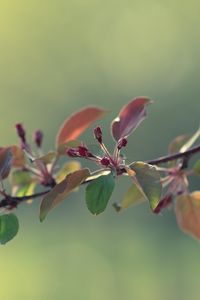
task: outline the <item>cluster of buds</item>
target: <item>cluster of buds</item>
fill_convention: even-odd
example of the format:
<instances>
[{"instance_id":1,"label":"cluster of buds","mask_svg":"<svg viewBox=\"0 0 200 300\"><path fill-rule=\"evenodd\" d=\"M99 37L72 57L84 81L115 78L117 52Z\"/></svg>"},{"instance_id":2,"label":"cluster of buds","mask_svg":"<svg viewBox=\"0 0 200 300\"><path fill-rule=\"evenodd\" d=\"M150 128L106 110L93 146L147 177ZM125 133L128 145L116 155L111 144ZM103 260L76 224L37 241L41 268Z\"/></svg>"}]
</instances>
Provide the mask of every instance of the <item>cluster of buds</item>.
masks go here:
<instances>
[{"instance_id":1,"label":"cluster of buds","mask_svg":"<svg viewBox=\"0 0 200 300\"><path fill-rule=\"evenodd\" d=\"M42 154L42 149L41 149L43 141L43 132L40 130L36 130L33 134L33 141L37 149L37 155L32 149L26 138L26 131L24 127L21 123L19 123L15 125L15 126L17 133L17 134L20 139L21 144L21 148L29 159L31 163L33 163L32 167L26 164L24 167L24 169L29 171L33 173L41 184L45 186L51 186L55 185L55 181L50 171L47 166L43 161L39 159Z\"/></svg>"},{"instance_id":2,"label":"cluster of buds","mask_svg":"<svg viewBox=\"0 0 200 300\"><path fill-rule=\"evenodd\" d=\"M101 127L97 126L94 130L94 137L97 141L102 152L103 152L103 156L100 156L93 153L89 149L86 145L82 145L76 148L68 148L66 151L67 155L71 157L78 157L87 159L91 160L104 167L109 167L112 169L117 171L117 173L120 173L120 166L122 162L122 158L120 155L120 150L127 145L127 139L123 138L118 141L114 152L113 155L109 152L107 148L103 142L103 136Z\"/></svg>"}]
</instances>

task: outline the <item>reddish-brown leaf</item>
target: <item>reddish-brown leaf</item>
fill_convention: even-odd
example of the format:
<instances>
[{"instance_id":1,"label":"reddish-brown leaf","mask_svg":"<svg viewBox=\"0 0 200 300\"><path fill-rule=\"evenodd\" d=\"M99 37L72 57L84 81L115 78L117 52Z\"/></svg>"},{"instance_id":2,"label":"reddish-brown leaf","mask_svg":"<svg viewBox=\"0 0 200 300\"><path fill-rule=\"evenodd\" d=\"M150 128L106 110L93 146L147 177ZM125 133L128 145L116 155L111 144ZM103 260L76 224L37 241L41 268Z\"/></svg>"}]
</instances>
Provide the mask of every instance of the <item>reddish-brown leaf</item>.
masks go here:
<instances>
[{"instance_id":1,"label":"reddish-brown leaf","mask_svg":"<svg viewBox=\"0 0 200 300\"><path fill-rule=\"evenodd\" d=\"M192 193L187 195L181 195L177 197L176 202L176 214L177 222L180 228L185 232L200 240L200 191L196 191Z\"/></svg>"},{"instance_id":2,"label":"reddish-brown leaf","mask_svg":"<svg viewBox=\"0 0 200 300\"><path fill-rule=\"evenodd\" d=\"M57 140L57 146L68 142L69 141L77 139L81 134L97 120L105 115L106 111L100 108L96 107L87 107L75 113L68 118L63 124L60 129L58 133Z\"/></svg>"},{"instance_id":3,"label":"reddish-brown leaf","mask_svg":"<svg viewBox=\"0 0 200 300\"><path fill-rule=\"evenodd\" d=\"M24 153L22 149L18 146L16 145L10 146L11 150L13 156L12 165L15 167L22 167L24 166L26 162Z\"/></svg>"},{"instance_id":4,"label":"reddish-brown leaf","mask_svg":"<svg viewBox=\"0 0 200 300\"><path fill-rule=\"evenodd\" d=\"M12 162L12 153L10 148L0 148L0 180L2 180L8 177L11 168Z\"/></svg>"},{"instance_id":5,"label":"reddish-brown leaf","mask_svg":"<svg viewBox=\"0 0 200 300\"><path fill-rule=\"evenodd\" d=\"M119 116L115 119L113 121L111 125L111 129L112 133L113 136L116 141L131 134L144 119L146 118L147 114L146 106L150 103L149 99L145 97L139 97L134 99L129 103L123 107L119 114Z\"/></svg>"},{"instance_id":6,"label":"reddish-brown leaf","mask_svg":"<svg viewBox=\"0 0 200 300\"><path fill-rule=\"evenodd\" d=\"M43 221L50 210L60 203L73 191L88 177L89 177L90 173L88 169L83 169L76 171L66 176L66 178L58 184L47 194L45 196L42 201L40 208L40 221Z\"/></svg>"}]
</instances>

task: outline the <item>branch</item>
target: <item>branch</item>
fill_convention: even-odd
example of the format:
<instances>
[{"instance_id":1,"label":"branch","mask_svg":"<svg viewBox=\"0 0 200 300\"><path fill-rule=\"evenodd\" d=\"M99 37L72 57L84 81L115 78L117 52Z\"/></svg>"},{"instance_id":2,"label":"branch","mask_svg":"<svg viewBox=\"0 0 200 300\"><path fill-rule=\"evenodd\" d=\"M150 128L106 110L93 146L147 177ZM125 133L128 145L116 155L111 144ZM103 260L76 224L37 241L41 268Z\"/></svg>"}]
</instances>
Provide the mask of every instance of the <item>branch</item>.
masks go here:
<instances>
[{"instance_id":1,"label":"branch","mask_svg":"<svg viewBox=\"0 0 200 300\"><path fill-rule=\"evenodd\" d=\"M190 149L182 153L179 152L174 154L165 156L152 160L147 161L149 164L156 165L164 163L171 161L176 160L180 158L185 158L190 159L190 157L199 152L200 152L200 145L197 145L197 146Z\"/></svg>"},{"instance_id":2,"label":"branch","mask_svg":"<svg viewBox=\"0 0 200 300\"><path fill-rule=\"evenodd\" d=\"M171 155L162 156L162 157L153 160L149 160L146 162L152 165L158 165L164 163L182 158L187 160L187 161L195 154L200 152L200 145L197 145L197 146L190 149L182 153L179 152ZM0 208L7 208L11 209L17 207L17 205L28 200L38 198L48 193L51 189L31 195L30 196L16 197L9 196L9 195L0 201ZM86 181L81 184L89 183ZM122 171L126 172L125 169Z\"/></svg>"}]
</instances>

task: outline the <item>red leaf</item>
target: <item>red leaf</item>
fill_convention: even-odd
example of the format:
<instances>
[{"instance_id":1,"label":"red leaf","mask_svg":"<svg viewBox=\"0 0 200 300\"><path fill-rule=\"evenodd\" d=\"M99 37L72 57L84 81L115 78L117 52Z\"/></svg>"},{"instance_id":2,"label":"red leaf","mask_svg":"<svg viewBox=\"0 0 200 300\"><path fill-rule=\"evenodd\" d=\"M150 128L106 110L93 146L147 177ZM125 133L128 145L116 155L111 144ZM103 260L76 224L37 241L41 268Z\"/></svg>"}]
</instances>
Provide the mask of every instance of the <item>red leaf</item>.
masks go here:
<instances>
[{"instance_id":1,"label":"red leaf","mask_svg":"<svg viewBox=\"0 0 200 300\"><path fill-rule=\"evenodd\" d=\"M145 97L139 97L134 99L129 103L123 107L119 114L119 116L115 119L113 121L111 125L112 134L115 140L118 141L118 140L131 134L137 127L145 118L147 116L146 105L150 103L149 99Z\"/></svg>"},{"instance_id":2,"label":"red leaf","mask_svg":"<svg viewBox=\"0 0 200 300\"><path fill-rule=\"evenodd\" d=\"M188 195L182 195L177 197L176 202L176 216L179 227L185 232L200 240L200 191L196 191Z\"/></svg>"},{"instance_id":3,"label":"red leaf","mask_svg":"<svg viewBox=\"0 0 200 300\"><path fill-rule=\"evenodd\" d=\"M107 111L101 109L97 107L87 107L77 112L72 115L64 122L59 131L57 138L57 146L58 146L72 140L74 140L82 134L86 129L92 125L95 121L104 116L104 115Z\"/></svg>"}]
</instances>

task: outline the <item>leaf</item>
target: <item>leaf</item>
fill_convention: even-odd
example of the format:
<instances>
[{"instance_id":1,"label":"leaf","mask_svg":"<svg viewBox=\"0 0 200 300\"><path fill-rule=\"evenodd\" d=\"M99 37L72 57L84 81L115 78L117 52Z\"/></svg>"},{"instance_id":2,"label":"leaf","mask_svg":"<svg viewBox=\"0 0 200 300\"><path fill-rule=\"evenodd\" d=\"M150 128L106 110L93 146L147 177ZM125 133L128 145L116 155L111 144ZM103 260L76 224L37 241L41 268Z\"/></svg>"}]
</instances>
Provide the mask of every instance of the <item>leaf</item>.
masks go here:
<instances>
[{"instance_id":1,"label":"leaf","mask_svg":"<svg viewBox=\"0 0 200 300\"><path fill-rule=\"evenodd\" d=\"M11 173L11 181L12 185L21 185L29 183L33 180L28 171L16 170Z\"/></svg>"},{"instance_id":2,"label":"leaf","mask_svg":"<svg viewBox=\"0 0 200 300\"><path fill-rule=\"evenodd\" d=\"M115 181L112 173L109 173L111 174L101 176L90 183L88 185L86 189L86 203L89 210L92 214L99 214L105 210L108 202L111 196L114 189L115 183Z\"/></svg>"},{"instance_id":3,"label":"leaf","mask_svg":"<svg viewBox=\"0 0 200 300\"><path fill-rule=\"evenodd\" d=\"M71 161L71 162L66 163L59 171L56 176L56 182L59 183L65 179L68 174L73 173L73 172L81 169L81 164L79 162L75 161Z\"/></svg>"},{"instance_id":4,"label":"leaf","mask_svg":"<svg viewBox=\"0 0 200 300\"><path fill-rule=\"evenodd\" d=\"M12 196L22 197L27 196L29 196L33 194L36 187L36 183L35 179L30 176L29 172L26 171L16 170L12 172L11 177L11 182L13 187L12 190ZM31 199L26 202L32 202L32 200Z\"/></svg>"},{"instance_id":5,"label":"leaf","mask_svg":"<svg viewBox=\"0 0 200 300\"><path fill-rule=\"evenodd\" d=\"M57 150L58 155L66 155L66 150L69 148L76 148L81 145L81 142L77 140L72 140L68 142L63 144L58 145Z\"/></svg>"},{"instance_id":6,"label":"leaf","mask_svg":"<svg viewBox=\"0 0 200 300\"><path fill-rule=\"evenodd\" d=\"M200 175L200 159L196 161L193 167L194 172L198 175Z\"/></svg>"},{"instance_id":7,"label":"leaf","mask_svg":"<svg viewBox=\"0 0 200 300\"><path fill-rule=\"evenodd\" d=\"M74 173L67 175L65 179L58 184L47 194L45 196L42 201L40 208L40 220L41 222L45 219L47 214L51 210L60 203L76 188L83 182L84 182L86 178L90 175L90 173L88 169L83 169L81 170L75 171Z\"/></svg>"},{"instance_id":8,"label":"leaf","mask_svg":"<svg viewBox=\"0 0 200 300\"><path fill-rule=\"evenodd\" d=\"M146 199L146 198L142 192L140 190L135 184L132 184L130 188L129 188L125 194L121 203L119 204L114 204L114 208L115 207L117 211L121 211L123 209L130 207L132 205L140 203L145 201Z\"/></svg>"},{"instance_id":9,"label":"leaf","mask_svg":"<svg viewBox=\"0 0 200 300\"><path fill-rule=\"evenodd\" d=\"M156 168L156 167L153 166L143 162L134 162L128 167L135 172L135 176L132 176L133 181L135 182L140 190L144 195L147 200L149 201L151 209L154 210L157 206L160 200L162 191L162 186L160 180L160 175Z\"/></svg>"},{"instance_id":10,"label":"leaf","mask_svg":"<svg viewBox=\"0 0 200 300\"><path fill-rule=\"evenodd\" d=\"M87 107L77 112L72 115L64 122L59 131L57 138L57 143L56 141L57 146L66 143L71 140L75 140L78 137L89 127L96 121L100 118L104 116L107 111L97 107Z\"/></svg>"},{"instance_id":11,"label":"leaf","mask_svg":"<svg viewBox=\"0 0 200 300\"><path fill-rule=\"evenodd\" d=\"M189 140L189 136L185 135L181 135L172 140L172 142L170 143L168 148L169 154L173 154L179 152L182 146Z\"/></svg>"},{"instance_id":12,"label":"leaf","mask_svg":"<svg viewBox=\"0 0 200 300\"><path fill-rule=\"evenodd\" d=\"M111 173L111 171L108 167L108 169L104 168L102 169L101 169L97 171L91 173L89 177L88 176L86 180L85 181L85 182L89 182L99 178L99 177L107 175Z\"/></svg>"},{"instance_id":13,"label":"leaf","mask_svg":"<svg viewBox=\"0 0 200 300\"><path fill-rule=\"evenodd\" d=\"M181 147L180 152L183 153L189 149L196 141L200 136L200 128L199 128L186 143Z\"/></svg>"},{"instance_id":14,"label":"leaf","mask_svg":"<svg viewBox=\"0 0 200 300\"><path fill-rule=\"evenodd\" d=\"M34 160L34 162L39 162L39 161L45 164L46 165L52 163L52 162L55 158L57 154L56 152L52 151L48 153L47 154L40 157Z\"/></svg>"},{"instance_id":15,"label":"leaf","mask_svg":"<svg viewBox=\"0 0 200 300\"><path fill-rule=\"evenodd\" d=\"M13 156L12 165L15 167L24 167L26 163L25 155L24 154L23 150L19 147L15 145L14 145L12 146L11 147L11 151Z\"/></svg>"},{"instance_id":16,"label":"leaf","mask_svg":"<svg viewBox=\"0 0 200 300\"><path fill-rule=\"evenodd\" d=\"M19 223L17 217L13 214L6 214L0 216L0 242L1 244L5 244L9 241L15 237L19 229Z\"/></svg>"},{"instance_id":17,"label":"leaf","mask_svg":"<svg viewBox=\"0 0 200 300\"><path fill-rule=\"evenodd\" d=\"M179 226L184 232L189 234L195 238L199 240L200 240L200 191L196 191L192 193L187 195L181 195L176 198L176 206L175 211L176 209L176 214L177 222Z\"/></svg>"},{"instance_id":18,"label":"leaf","mask_svg":"<svg viewBox=\"0 0 200 300\"><path fill-rule=\"evenodd\" d=\"M111 125L111 129L112 133L113 136L116 141L131 134L146 117L147 115L146 107L150 102L149 98L143 97L139 97L134 99L129 103L123 107L119 114L119 116L115 119L113 121Z\"/></svg>"},{"instance_id":19,"label":"leaf","mask_svg":"<svg viewBox=\"0 0 200 300\"><path fill-rule=\"evenodd\" d=\"M12 162L12 153L10 148L1 148L0 151L0 180L7 178L9 174L11 168Z\"/></svg>"}]
</instances>

